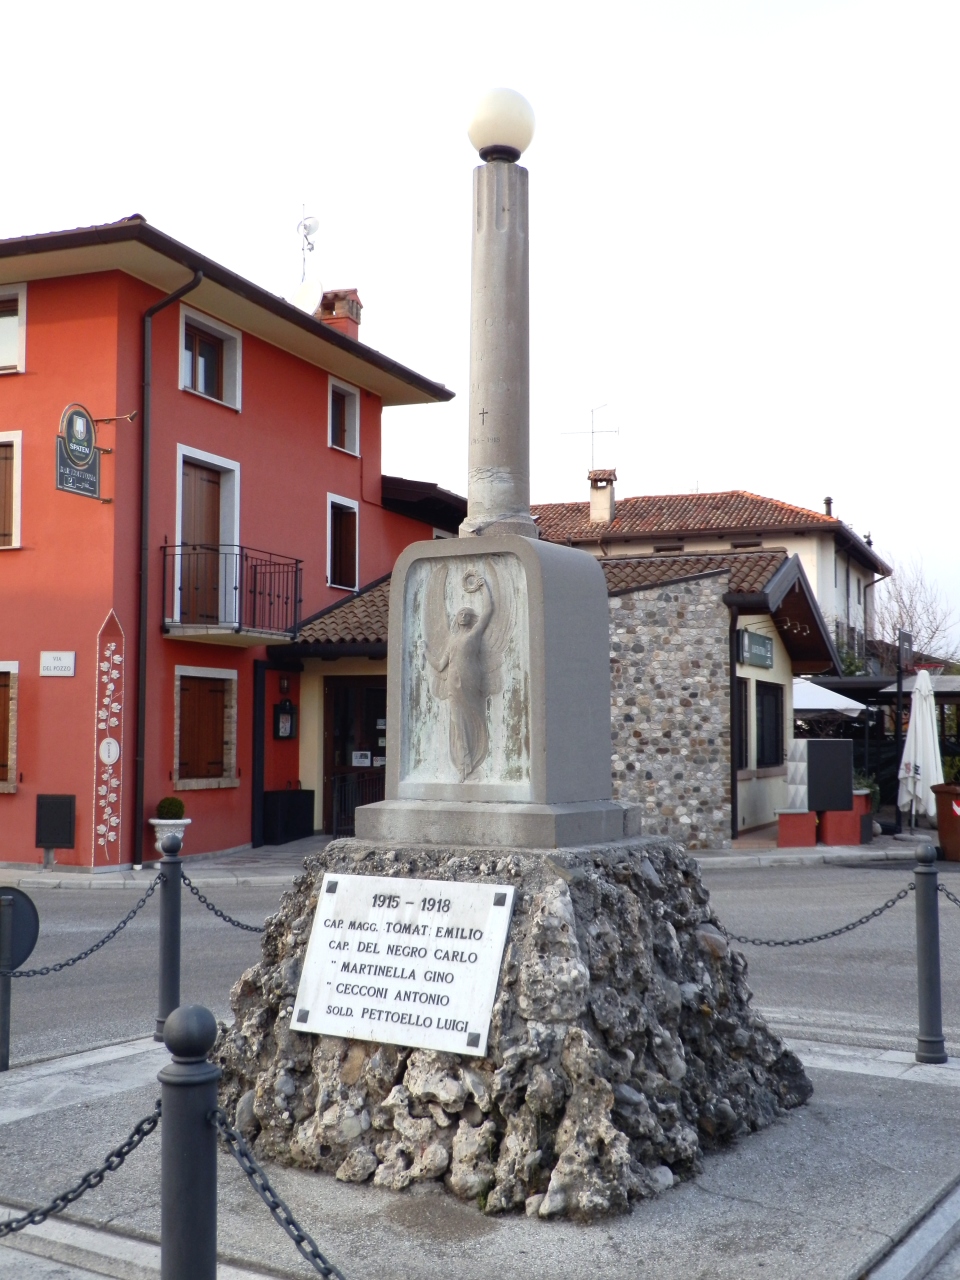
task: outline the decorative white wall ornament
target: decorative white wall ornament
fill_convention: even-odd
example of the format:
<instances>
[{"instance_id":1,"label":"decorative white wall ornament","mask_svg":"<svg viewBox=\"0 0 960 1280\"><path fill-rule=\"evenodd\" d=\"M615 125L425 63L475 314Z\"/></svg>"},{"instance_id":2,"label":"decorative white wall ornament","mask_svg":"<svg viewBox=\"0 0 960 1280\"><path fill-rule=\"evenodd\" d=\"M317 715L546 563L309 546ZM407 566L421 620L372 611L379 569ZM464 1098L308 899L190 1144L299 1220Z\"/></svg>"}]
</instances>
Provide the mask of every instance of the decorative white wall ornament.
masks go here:
<instances>
[{"instance_id":1,"label":"decorative white wall ornament","mask_svg":"<svg viewBox=\"0 0 960 1280\"><path fill-rule=\"evenodd\" d=\"M95 738L95 755L94 836L93 863L116 860L120 861L121 839L123 706L124 682L124 634L115 613L111 610L100 630L97 647L97 700Z\"/></svg>"}]
</instances>

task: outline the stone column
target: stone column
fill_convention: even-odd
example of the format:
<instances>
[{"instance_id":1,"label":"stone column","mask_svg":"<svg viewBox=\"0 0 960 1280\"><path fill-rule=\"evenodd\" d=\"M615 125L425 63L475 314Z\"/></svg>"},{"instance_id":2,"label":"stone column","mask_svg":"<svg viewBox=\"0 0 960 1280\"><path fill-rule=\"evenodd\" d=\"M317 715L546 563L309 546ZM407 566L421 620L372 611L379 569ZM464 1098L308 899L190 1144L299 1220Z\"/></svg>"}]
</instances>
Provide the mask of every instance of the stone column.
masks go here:
<instances>
[{"instance_id":1,"label":"stone column","mask_svg":"<svg viewBox=\"0 0 960 1280\"><path fill-rule=\"evenodd\" d=\"M537 539L538 532L530 513L529 478L529 302L528 171L511 160L493 156L474 170L474 226L472 259L471 344L468 475L468 514L460 529L460 536L518 534Z\"/></svg>"}]
</instances>

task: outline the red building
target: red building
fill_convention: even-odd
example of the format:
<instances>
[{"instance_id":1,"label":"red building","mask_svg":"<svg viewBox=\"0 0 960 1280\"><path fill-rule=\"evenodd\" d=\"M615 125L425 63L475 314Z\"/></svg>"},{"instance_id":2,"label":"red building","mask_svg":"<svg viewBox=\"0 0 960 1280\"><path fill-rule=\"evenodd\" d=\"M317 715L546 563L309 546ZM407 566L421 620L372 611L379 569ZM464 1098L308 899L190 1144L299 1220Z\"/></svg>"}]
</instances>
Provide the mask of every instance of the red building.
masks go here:
<instances>
[{"instance_id":1,"label":"red building","mask_svg":"<svg viewBox=\"0 0 960 1280\"><path fill-rule=\"evenodd\" d=\"M38 861L52 847L58 863L100 867L155 857L149 820L162 796L180 795L192 821L185 854L262 843L270 796L300 787L299 662L283 658L283 644L297 634L301 621L389 571L402 547L435 532L418 514L380 475L381 410L384 406L447 401L453 393L357 341L361 305L353 290L328 294L314 318L169 238L137 216L114 224L0 242L0 861Z\"/></svg>"}]
</instances>

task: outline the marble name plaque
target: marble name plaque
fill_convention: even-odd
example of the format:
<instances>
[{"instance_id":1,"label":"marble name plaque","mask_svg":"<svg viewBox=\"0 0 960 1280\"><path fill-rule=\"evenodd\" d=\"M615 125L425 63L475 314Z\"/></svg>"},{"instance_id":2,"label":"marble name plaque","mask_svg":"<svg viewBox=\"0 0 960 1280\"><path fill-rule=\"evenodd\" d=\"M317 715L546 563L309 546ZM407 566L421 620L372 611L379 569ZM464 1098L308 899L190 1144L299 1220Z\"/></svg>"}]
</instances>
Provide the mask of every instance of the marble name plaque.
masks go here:
<instances>
[{"instance_id":1,"label":"marble name plaque","mask_svg":"<svg viewBox=\"0 0 960 1280\"><path fill-rule=\"evenodd\" d=\"M390 1043L473 1056L485 1057L491 1016L514 898L513 886L404 878L330 874L324 875L291 1022L294 1030L361 1040Z\"/></svg>"}]
</instances>

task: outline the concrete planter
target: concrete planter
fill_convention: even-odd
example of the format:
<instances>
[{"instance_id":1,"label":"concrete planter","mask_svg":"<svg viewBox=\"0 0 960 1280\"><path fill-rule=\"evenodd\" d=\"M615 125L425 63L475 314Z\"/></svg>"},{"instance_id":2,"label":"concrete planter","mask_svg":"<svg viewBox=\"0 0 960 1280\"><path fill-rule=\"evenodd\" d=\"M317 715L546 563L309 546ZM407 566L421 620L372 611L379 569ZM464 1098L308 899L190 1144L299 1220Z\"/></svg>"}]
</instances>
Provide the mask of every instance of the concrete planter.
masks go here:
<instances>
[{"instance_id":1,"label":"concrete planter","mask_svg":"<svg viewBox=\"0 0 960 1280\"><path fill-rule=\"evenodd\" d=\"M167 835L173 834L177 836L183 841L186 827L191 824L191 819L186 817L179 819L166 819L152 818L148 820L150 824L154 829L155 837L155 849L159 855L163 856L162 841Z\"/></svg>"}]
</instances>

